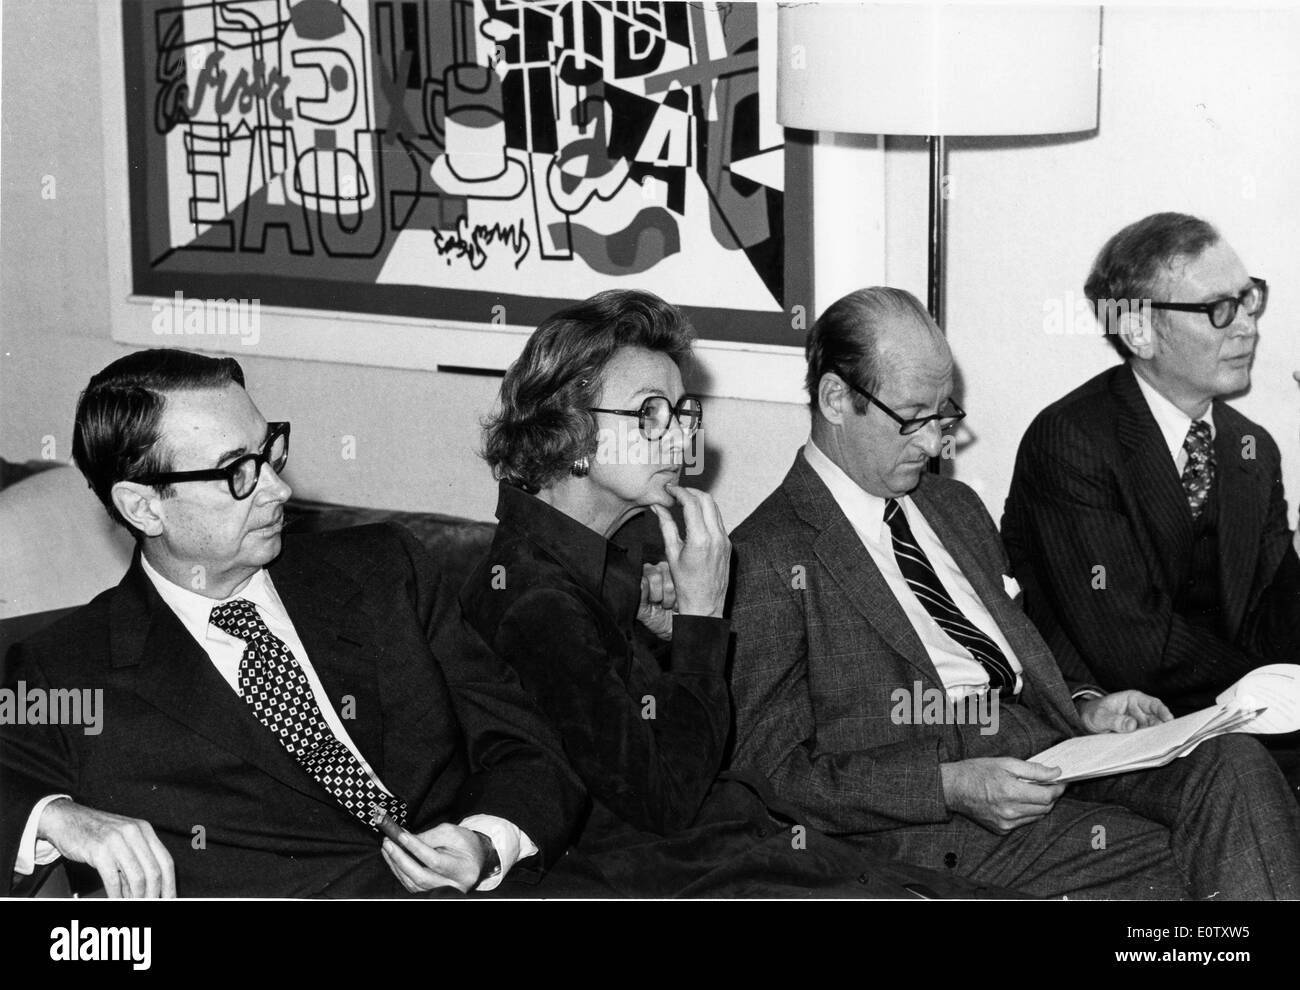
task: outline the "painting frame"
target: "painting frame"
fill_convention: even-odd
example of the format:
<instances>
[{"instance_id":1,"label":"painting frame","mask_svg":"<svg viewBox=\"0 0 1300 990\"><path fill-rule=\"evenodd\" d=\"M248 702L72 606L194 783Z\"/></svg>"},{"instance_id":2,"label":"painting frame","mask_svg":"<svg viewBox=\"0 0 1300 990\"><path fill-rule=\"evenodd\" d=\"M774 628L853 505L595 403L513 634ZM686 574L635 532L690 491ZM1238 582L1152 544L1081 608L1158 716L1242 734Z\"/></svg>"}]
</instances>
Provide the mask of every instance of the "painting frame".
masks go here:
<instances>
[{"instance_id":1,"label":"painting frame","mask_svg":"<svg viewBox=\"0 0 1300 990\"><path fill-rule=\"evenodd\" d=\"M260 303L260 333L255 346L248 347L245 339L215 334L184 336L183 346L230 353L432 370L465 370L500 373L517 357L533 326L510 323L421 317L357 309L317 308ZM809 136L787 131L786 160L796 159L805 181L799 197L786 196L786 213L802 219L785 225L785 257L800 259L793 267L787 260L787 311L775 315L790 326L789 343L709 338L707 328L712 323L684 307L701 331L690 384L705 395L805 403L802 387L802 338L811 306L793 299L810 300L812 280L811 179L812 142ZM98 8L103 27L100 33L110 269L110 309L113 340L141 346L183 342L176 337L160 342L157 315L173 301L158 285L140 287L138 239L133 232L131 175L135 170L126 125L128 111L123 6L113 2ZM196 293L219 308L230 295L214 284Z\"/></svg>"}]
</instances>

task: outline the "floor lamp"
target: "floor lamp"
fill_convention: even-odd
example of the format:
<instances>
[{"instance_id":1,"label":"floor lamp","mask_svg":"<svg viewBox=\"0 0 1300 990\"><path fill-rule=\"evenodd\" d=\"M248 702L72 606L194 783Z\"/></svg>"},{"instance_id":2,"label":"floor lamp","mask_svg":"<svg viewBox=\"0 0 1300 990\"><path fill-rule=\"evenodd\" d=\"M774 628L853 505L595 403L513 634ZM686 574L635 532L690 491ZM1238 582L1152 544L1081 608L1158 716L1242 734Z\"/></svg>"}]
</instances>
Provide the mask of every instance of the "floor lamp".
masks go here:
<instances>
[{"instance_id":1,"label":"floor lamp","mask_svg":"<svg viewBox=\"0 0 1300 990\"><path fill-rule=\"evenodd\" d=\"M1100 51L1100 7L795 3L781 6L778 16L777 118L785 127L855 134L926 136L929 145L928 308L937 323L944 325L945 144L946 136L1017 136L1085 131L1097 128Z\"/></svg>"}]
</instances>

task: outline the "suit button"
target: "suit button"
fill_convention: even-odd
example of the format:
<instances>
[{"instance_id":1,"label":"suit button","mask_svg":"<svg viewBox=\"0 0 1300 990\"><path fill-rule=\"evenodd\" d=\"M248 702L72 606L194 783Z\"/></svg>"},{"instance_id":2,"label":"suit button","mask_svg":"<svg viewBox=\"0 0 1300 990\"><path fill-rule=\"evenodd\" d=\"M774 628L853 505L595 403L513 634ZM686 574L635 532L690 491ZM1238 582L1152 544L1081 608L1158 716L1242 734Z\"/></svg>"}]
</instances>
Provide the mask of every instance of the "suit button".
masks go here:
<instances>
[{"instance_id":1,"label":"suit button","mask_svg":"<svg viewBox=\"0 0 1300 990\"><path fill-rule=\"evenodd\" d=\"M953 852L947 852L944 857L944 865L950 869L955 868L957 864L957 855Z\"/></svg>"},{"instance_id":2,"label":"suit button","mask_svg":"<svg viewBox=\"0 0 1300 990\"><path fill-rule=\"evenodd\" d=\"M769 830L765 827L761 827L755 828L755 834L758 839L764 839L769 835Z\"/></svg>"},{"instance_id":3,"label":"suit button","mask_svg":"<svg viewBox=\"0 0 1300 990\"><path fill-rule=\"evenodd\" d=\"M857 882L861 884L865 885L870 883L870 874L864 873L857 878Z\"/></svg>"}]
</instances>

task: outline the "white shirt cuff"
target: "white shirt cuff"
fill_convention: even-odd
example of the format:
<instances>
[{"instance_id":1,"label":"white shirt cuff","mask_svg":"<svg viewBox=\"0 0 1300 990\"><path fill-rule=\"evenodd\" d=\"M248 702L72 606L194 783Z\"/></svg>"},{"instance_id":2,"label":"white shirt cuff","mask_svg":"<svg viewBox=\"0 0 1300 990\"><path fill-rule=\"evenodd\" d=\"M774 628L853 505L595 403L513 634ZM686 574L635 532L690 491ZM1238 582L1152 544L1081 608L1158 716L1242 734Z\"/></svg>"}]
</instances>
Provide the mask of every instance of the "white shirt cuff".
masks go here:
<instances>
[{"instance_id":1,"label":"white shirt cuff","mask_svg":"<svg viewBox=\"0 0 1300 990\"><path fill-rule=\"evenodd\" d=\"M26 826L22 835L14 868L16 874L26 876L31 875L37 866L43 866L55 861L61 855L56 847L46 840L37 838L38 825L43 811L51 802L64 798L70 799L70 795L59 794L46 797L37 802L29 816Z\"/></svg>"},{"instance_id":2,"label":"white shirt cuff","mask_svg":"<svg viewBox=\"0 0 1300 990\"><path fill-rule=\"evenodd\" d=\"M538 848L524 832L507 820L491 815L479 814L470 816L459 823L461 827L484 833L491 839L500 859L501 869L497 875L486 879L474 889L488 892L498 886L517 862L538 852Z\"/></svg>"}]
</instances>

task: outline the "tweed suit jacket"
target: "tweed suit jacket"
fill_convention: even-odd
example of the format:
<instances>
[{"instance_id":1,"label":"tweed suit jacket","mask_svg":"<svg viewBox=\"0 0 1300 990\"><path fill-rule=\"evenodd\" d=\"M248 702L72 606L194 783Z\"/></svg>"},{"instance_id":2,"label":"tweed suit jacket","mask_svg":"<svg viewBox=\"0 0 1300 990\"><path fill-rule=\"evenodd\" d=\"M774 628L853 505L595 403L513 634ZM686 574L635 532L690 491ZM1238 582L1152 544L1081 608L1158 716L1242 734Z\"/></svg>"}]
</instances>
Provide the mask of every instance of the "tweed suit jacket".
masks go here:
<instances>
[{"instance_id":1,"label":"tweed suit jacket","mask_svg":"<svg viewBox=\"0 0 1300 990\"><path fill-rule=\"evenodd\" d=\"M304 770L229 686L143 572L138 552L122 583L10 651L9 677L32 688L102 690L102 733L88 736L78 726L0 725L0 894L7 894L20 837L35 802L60 792L89 807L149 821L174 860L179 896L385 896L405 893L380 855L380 836L350 813ZM322 684L356 746L387 787L408 804L408 827L415 832L480 812L504 818L524 830L542 852L511 873L511 878L559 858L582 810L583 792L564 759L557 739L524 694L518 680L460 620L458 602L435 563L412 534L385 523L331 533L284 537L284 550L268 571Z\"/></svg>"},{"instance_id":2,"label":"tweed suit jacket","mask_svg":"<svg viewBox=\"0 0 1300 990\"><path fill-rule=\"evenodd\" d=\"M1026 609L1072 677L1094 680L1108 690L1136 688L1161 698L1179 715L1211 704L1216 694L1258 665L1300 658L1300 569L1287 520L1278 447L1266 431L1220 400L1214 400L1220 635L1188 622L1175 610L1177 592L1188 573L1193 545L1193 522L1176 467L1129 364L1106 370L1037 415L1021 443L1001 529L1015 574L1024 591ZM1084 666L1070 667L1076 651Z\"/></svg>"},{"instance_id":3,"label":"tweed suit jacket","mask_svg":"<svg viewBox=\"0 0 1300 990\"><path fill-rule=\"evenodd\" d=\"M999 626L1024 668L1020 704L1002 704L999 732L985 736L978 725L901 723L892 716L897 689L944 690L939 675L896 598L831 493L800 453L784 481L732 535L738 561L733 616L736 650L731 678L738 720L733 763L766 773L779 795L804 811L813 825L835 835L872 837L903 858L930 853L951 829L941 781L940 763L982 756L1028 757L1065 737L1083 732L1070 693L1047 646L1004 588L1005 558L995 525L976 494L961 483L926 474L911 496Z\"/></svg>"}]
</instances>

